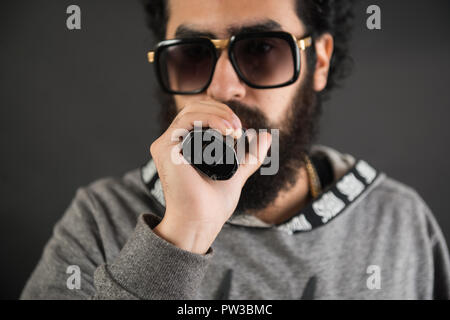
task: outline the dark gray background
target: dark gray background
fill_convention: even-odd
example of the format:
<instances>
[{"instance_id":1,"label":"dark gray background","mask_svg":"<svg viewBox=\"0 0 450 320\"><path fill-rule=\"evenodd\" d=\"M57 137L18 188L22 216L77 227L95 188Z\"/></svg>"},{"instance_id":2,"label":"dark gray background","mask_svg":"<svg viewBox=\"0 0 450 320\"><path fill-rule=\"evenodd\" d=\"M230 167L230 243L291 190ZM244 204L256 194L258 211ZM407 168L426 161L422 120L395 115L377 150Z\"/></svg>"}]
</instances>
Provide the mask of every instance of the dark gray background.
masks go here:
<instances>
[{"instance_id":1,"label":"dark gray background","mask_svg":"<svg viewBox=\"0 0 450 320\"><path fill-rule=\"evenodd\" d=\"M153 68L146 62L146 52L154 44L145 26L143 11L137 1L123 0L31 1L3 0L0 12L0 148L1 152L0 185L0 298L17 298L27 278L37 262L54 224L65 210L78 187L104 176L121 174L140 165L147 159L148 149L158 132L156 117L157 104L153 96L154 88ZM450 95L448 87L450 80L450 19L450 1L392 1L361 1L357 7L357 17L353 45L354 73L325 106L320 142L367 160L393 177L417 189L432 209L446 236L450 239L450 218L448 148ZM366 9L369 4L378 4L382 10L382 31L368 31L365 25ZM71 4L80 5L82 12L82 31L69 31L66 27L66 7Z\"/></svg>"}]
</instances>

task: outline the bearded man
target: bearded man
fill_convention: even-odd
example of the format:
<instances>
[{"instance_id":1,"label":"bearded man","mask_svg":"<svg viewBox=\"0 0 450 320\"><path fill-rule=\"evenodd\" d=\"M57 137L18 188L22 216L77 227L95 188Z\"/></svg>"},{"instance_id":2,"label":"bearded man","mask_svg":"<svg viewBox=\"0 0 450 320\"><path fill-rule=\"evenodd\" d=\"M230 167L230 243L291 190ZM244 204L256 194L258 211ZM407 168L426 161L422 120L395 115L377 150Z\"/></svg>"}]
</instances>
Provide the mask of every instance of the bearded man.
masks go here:
<instances>
[{"instance_id":1,"label":"bearded man","mask_svg":"<svg viewBox=\"0 0 450 320\"><path fill-rule=\"evenodd\" d=\"M146 6L150 28L160 43L147 56L154 66L161 90L161 135L150 146L151 159L147 164L117 179L104 179L80 189L64 216L58 223L39 263L22 293L22 298L166 299L429 299L450 297L450 263L445 240L430 210L414 190L388 177L365 161L314 143L322 101L348 72L349 45L352 10L351 2L324 0L151 0ZM241 137L244 129L256 129L249 139L255 146L254 161L242 161L232 177L225 180L212 179L185 161L175 132L193 130L196 121L227 136ZM67 289L67 266L80 266L80 290ZM263 160L269 156L280 161L275 174L262 174Z\"/></svg>"}]
</instances>

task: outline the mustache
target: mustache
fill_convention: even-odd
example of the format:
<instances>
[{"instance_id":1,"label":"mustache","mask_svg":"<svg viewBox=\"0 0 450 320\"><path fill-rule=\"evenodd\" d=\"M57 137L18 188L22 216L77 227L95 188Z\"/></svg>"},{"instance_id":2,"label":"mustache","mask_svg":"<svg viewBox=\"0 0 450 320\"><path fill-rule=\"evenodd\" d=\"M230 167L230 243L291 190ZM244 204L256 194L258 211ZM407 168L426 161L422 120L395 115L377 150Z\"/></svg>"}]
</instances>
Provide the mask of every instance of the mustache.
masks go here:
<instances>
[{"instance_id":1,"label":"mustache","mask_svg":"<svg viewBox=\"0 0 450 320\"><path fill-rule=\"evenodd\" d=\"M239 118L243 126L247 129L253 129L257 130L264 129L272 129L270 122L264 114L260 111L258 107L252 107L238 101L230 100L231 101L220 102L230 107L233 111Z\"/></svg>"}]
</instances>

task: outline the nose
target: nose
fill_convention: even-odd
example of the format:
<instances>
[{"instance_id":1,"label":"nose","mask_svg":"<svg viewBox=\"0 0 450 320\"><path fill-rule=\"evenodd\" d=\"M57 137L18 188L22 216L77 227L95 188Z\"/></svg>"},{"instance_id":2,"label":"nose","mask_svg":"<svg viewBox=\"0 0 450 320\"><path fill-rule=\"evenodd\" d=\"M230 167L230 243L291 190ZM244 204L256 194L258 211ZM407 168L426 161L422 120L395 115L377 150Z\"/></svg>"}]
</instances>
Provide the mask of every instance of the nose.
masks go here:
<instances>
[{"instance_id":1,"label":"nose","mask_svg":"<svg viewBox=\"0 0 450 320\"><path fill-rule=\"evenodd\" d=\"M218 101L224 101L239 100L245 97L246 89L245 85L239 78L231 63L231 62L228 56L228 52L225 49L221 54L216 64L216 65L212 80L206 92L208 96Z\"/></svg>"}]
</instances>

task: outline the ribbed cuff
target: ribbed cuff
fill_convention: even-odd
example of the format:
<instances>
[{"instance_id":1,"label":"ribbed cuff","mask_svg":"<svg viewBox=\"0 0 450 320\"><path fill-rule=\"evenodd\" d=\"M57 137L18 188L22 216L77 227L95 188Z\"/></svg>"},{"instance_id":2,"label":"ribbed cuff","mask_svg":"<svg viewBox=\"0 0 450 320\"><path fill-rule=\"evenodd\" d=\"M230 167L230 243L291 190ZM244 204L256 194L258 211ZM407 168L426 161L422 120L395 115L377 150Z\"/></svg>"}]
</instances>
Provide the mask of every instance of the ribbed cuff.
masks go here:
<instances>
[{"instance_id":1,"label":"ribbed cuff","mask_svg":"<svg viewBox=\"0 0 450 320\"><path fill-rule=\"evenodd\" d=\"M196 254L181 249L161 238L151 230L158 225L161 219L153 214L144 214L139 217L134 233L127 242L116 260L110 265L106 267L109 273L116 282L129 292L143 299L194 299L213 255L213 250L211 246L205 255Z\"/></svg>"}]
</instances>

